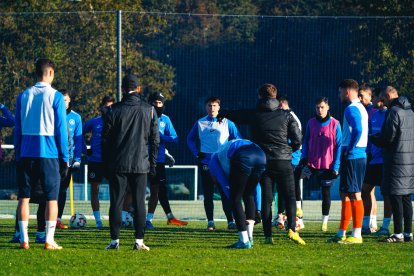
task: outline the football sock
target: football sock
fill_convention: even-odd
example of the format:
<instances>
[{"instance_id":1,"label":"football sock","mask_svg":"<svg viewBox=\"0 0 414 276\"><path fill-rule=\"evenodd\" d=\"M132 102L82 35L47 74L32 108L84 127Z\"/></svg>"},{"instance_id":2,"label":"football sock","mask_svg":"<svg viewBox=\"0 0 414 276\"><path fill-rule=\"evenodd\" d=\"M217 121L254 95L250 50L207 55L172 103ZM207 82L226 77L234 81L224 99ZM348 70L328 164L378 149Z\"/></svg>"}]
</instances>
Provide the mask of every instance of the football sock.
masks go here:
<instances>
[{"instance_id":1,"label":"football sock","mask_svg":"<svg viewBox=\"0 0 414 276\"><path fill-rule=\"evenodd\" d=\"M239 231L239 236L240 242L241 240L244 244L245 243L249 241L249 239L247 231Z\"/></svg>"},{"instance_id":2,"label":"football sock","mask_svg":"<svg viewBox=\"0 0 414 276\"><path fill-rule=\"evenodd\" d=\"M46 242L49 243L53 243L54 241L54 237L56 226L56 221L46 221Z\"/></svg>"},{"instance_id":3,"label":"football sock","mask_svg":"<svg viewBox=\"0 0 414 276\"><path fill-rule=\"evenodd\" d=\"M121 216L123 222L126 221L126 217L128 213L127 211L122 211Z\"/></svg>"},{"instance_id":4,"label":"football sock","mask_svg":"<svg viewBox=\"0 0 414 276\"><path fill-rule=\"evenodd\" d=\"M39 238L44 238L46 234L44 233L46 232L41 232L37 231L36 233L36 237Z\"/></svg>"},{"instance_id":5,"label":"football sock","mask_svg":"<svg viewBox=\"0 0 414 276\"><path fill-rule=\"evenodd\" d=\"M111 244L114 245L118 243L119 243L119 239L115 239L117 240L111 240Z\"/></svg>"},{"instance_id":6,"label":"football sock","mask_svg":"<svg viewBox=\"0 0 414 276\"><path fill-rule=\"evenodd\" d=\"M368 229L370 225L370 216L364 216L363 219L362 228L364 229Z\"/></svg>"},{"instance_id":7,"label":"football sock","mask_svg":"<svg viewBox=\"0 0 414 276\"><path fill-rule=\"evenodd\" d=\"M391 218L383 218L382 228L387 229L389 228L389 225L391 221Z\"/></svg>"},{"instance_id":8,"label":"football sock","mask_svg":"<svg viewBox=\"0 0 414 276\"><path fill-rule=\"evenodd\" d=\"M352 210L353 230L353 236L357 238L359 238L361 237L361 233L362 223L364 211L363 201L361 200L353 200L355 201L351 201Z\"/></svg>"},{"instance_id":9,"label":"football sock","mask_svg":"<svg viewBox=\"0 0 414 276\"><path fill-rule=\"evenodd\" d=\"M100 211L93 211L93 214L95 218L95 221L98 222L96 223L101 222L101 218Z\"/></svg>"},{"instance_id":10,"label":"football sock","mask_svg":"<svg viewBox=\"0 0 414 276\"><path fill-rule=\"evenodd\" d=\"M338 229L340 230L338 230L336 235L339 237L342 237L346 235L346 230Z\"/></svg>"},{"instance_id":11,"label":"football sock","mask_svg":"<svg viewBox=\"0 0 414 276\"><path fill-rule=\"evenodd\" d=\"M370 222L369 227L375 229L379 228L378 227L377 222L377 217L376 215L372 215L370 218Z\"/></svg>"},{"instance_id":12,"label":"football sock","mask_svg":"<svg viewBox=\"0 0 414 276\"><path fill-rule=\"evenodd\" d=\"M296 201L296 208L302 208L302 204L301 201Z\"/></svg>"},{"instance_id":13,"label":"football sock","mask_svg":"<svg viewBox=\"0 0 414 276\"><path fill-rule=\"evenodd\" d=\"M255 221L253 220L247 220L248 224L247 227L247 231L249 239L252 239L253 237L254 225Z\"/></svg>"},{"instance_id":14,"label":"football sock","mask_svg":"<svg viewBox=\"0 0 414 276\"><path fill-rule=\"evenodd\" d=\"M136 241L135 242L140 246L144 244L143 239L136 239Z\"/></svg>"},{"instance_id":15,"label":"football sock","mask_svg":"<svg viewBox=\"0 0 414 276\"><path fill-rule=\"evenodd\" d=\"M347 229L352 216L352 209L351 202L349 201L342 201L341 216L340 226L340 230L344 230L345 233Z\"/></svg>"},{"instance_id":16,"label":"football sock","mask_svg":"<svg viewBox=\"0 0 414 276\"><path fill-rule=\"evenodd\" d=\"M19 221L18 223L19 225L20 233L23 233L20 236L20 242L29 242L28 231L28 221Z\"/></svg>"},{"instance_id":17,"label":"football sock","mask_svg":"<svg viewBox=\"0 0 414 276\"><path fill-rule=\"evenodd\" d=\"M154 215L153 213L147 213L146 220L147 221L151 221L153 219Z\"/></svg>"},{"instance_id":18,"label":"football sock","mask_svg":"<svg viewBox=\"0 0 414 276\"><path fill-rule=\"evenodd\" d=\"M58 216L57 221L61 221L61 217L60 219Z\"/></svg>"},{"instance_id":19,"label":"football sock","mask_svg":"<svg viewBox=\"0 0 414 276\"><path fill-rule=\"evenodd\" d=\"M169 220L174 218L174 216L172 212L168 212L170 213L166 214L168 220L169 218Z\"/></svg>"},{"instance_id":20,"label":"football sock","mask_svg":"<svg viewBox=\"0 0 414 276\"><path fill-rule=\"evenodd\" d=\"M328 223L329 217L329 215L325 215L327 216L323 215L322 219L322 223Z\"/></svg>"}]
</instances>

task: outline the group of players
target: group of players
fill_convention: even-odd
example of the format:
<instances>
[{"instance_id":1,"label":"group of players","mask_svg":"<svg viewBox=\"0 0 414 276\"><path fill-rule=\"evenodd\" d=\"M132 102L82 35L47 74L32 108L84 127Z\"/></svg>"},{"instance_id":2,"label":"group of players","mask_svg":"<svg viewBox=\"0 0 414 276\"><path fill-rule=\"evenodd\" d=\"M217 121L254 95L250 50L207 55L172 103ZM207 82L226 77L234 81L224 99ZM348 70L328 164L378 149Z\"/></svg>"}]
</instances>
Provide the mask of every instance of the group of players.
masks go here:
<instances>
[{"instance_id":1,"label":"group of players","mask_svg":"<svg viewBox=\"0 0 414 276\"><path fill-rule=\"evenodd\" d=\"M315 117L308 121L303 141L299 119L289 108L287 97L277 97L277 88L271 84L265 84L258 91L258 102L254 109L220 111L220 98L209 97L205 103L207 115L196 122L187 137L188 148L198 160L201 176L208 230L215 230L213 197L215 184L219 190L229 229L238 229L239 239L231 248L251 248L253 244L253 226L262 218L265 243L272 244L272 205L275 182L278 191L277 223L283 228L285 217L289 239L304 246L305 242L299 235L298 229L303 228L303 213L298 182L302 177L321 186L322 194L322 231L327 231L330 205L330 188L339 175L342 204L340 228L330 241L349 244L362 243L361 233L375 233L389 236L383 240L388 242L411 241L412 208L411 201L414 185L412 165L405 156L413 153L414 131L412 111L407 98L400 96L393 87L375 91L371 104L371 89L348 79L339 84L339 98L346 105L342 130L339 121L330 115L328 98L320 96L315 103ZM99 207L99 184L105 175L115 187L117 171L112 175L108 175L111 169L102 157L102 130L121 123L111 109L114 99L109 96L104 97L100 107L101 115L89 120L83 125L79 114L71 110L69 93L65 89L55 90L51 86L54 76L54 65L50 60L41 59L36 62L36 72L39 82L19 95L16 105L15 149L19 187L19 201L14 242L20 242L20 248L29 249L28 230L29 202L39 202L37 242L45 244L45 249L62 249L54 240L55 228L68 228L61 221L71 173L80 167L82 151L88 154L89 178L91 185L91 203L97 228L103 228ZM177 142L177 135L169 117L164 114L165 97L156 91L147 100L156 114L157 123L152 122L141 143L156 147L140 159L150 163L148 178L151 191L145 225L146 229L153 229L152 220L159 199L166 215L168 224L182 226L188 223L175 218L168 202L165 174L165 164L175 162L164 146L168 142ZM133 181L128 178L129 190L134 189L134 193L111 189L110 227L112 241L105 249L119 249L117 207L123 202L122 220L118 221L124 223L132 205L137 208L137 197L142 197L134 186ZM374 186L381 185L385 201L384 221L381 229L377 230ZM150 250L144 243L141 222L146 210L133 210L135 217L136 243L133 249ZM141 94L137 79L134 75L124 78L125 104L132 93ZM392 170L395 153L399 154L400 170L397 174L382 165L382 148L390 152ZM386 107L403 109L407 119L401 120L397 109L390 127L383 127L390 113ZM251 134L251 141L242 138L235 124L248 124ZM86 150L83 136L92 131L91 150ZM394 235L389 235L388 226L394 213ZM352 217L353 233L346 237L346 230ZM38 190L45 192L39 196L35 196ZM155 160L150 159L152 154L157 154ZM397 189L388 182L396 182ZM404 233L401 227L404 217ZM401 129L405 131L401 140ZM153 136L154 128L158 135Z\"/></svg>"}]
</instances>

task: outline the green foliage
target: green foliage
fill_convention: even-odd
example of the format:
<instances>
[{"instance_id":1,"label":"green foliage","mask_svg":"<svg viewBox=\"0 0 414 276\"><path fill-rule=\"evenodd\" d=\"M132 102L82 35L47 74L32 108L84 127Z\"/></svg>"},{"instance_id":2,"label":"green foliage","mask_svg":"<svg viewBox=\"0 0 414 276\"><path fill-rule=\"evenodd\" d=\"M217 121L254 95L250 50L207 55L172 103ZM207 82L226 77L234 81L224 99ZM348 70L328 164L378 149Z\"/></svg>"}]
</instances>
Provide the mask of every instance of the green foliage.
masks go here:
<instances>
[{"instance_id":1,"label":"green foliage","mask_svg":"<svg viewBox=\"0 0 414 276\"><path fill-rule=\"evenodd\" d=\"M168 227L164 220L154 222L157 229L145 232L145 242L150 248L150 252L133 252L132 247L134 242L132 230L121 230L120 251L106 251L102 249L110 242L109 227L100 232L91 226L83 230L57 230L55 237L58 243L63 246L64 250L51 252L42 249L42 245L32 243L29 251L17 250L17 245L7 243L14 231L13 220L0 220L0 242L2 246L0 257L1 274L16 275L51 274L63 273L67 275L177 275L236 275L243 274L260 275L264 274L279 275L394 275L401 274L410 275L414 273L414 254L413 256L414 243L389 244L379 243L375 237L366 236L363 245L344 245L327 243L326 239L335 233L320 233L318 223L308 222L301 235L307 243L306 247L297 245L287 239L285 230L274 234L275 245L265 245L261 226L256 227L254 235L254 245L252 249L246 250L228 249L224 247L238 240L238 232L225 230L225 222L217 222L217 231L209 232L205 230L206 222L192 221L185 227ZM29 232L32 239L35 229L31 228ZM337 221L330 225L333 230L337 225Z\"/></svg>"}]
</instances>

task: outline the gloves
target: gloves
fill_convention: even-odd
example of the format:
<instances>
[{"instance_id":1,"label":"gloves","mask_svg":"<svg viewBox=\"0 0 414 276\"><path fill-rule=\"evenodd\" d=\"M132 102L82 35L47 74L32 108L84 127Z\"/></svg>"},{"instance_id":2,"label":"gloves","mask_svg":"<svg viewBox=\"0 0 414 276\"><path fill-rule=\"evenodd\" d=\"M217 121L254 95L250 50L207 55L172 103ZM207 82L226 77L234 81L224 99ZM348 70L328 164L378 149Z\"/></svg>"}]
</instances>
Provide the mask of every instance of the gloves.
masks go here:
<instances>
[{"instance_id":1,"label":"gloves","mask_svg":"<svg viewBox=\"0 0 414 276\"><path fill-rule=\"evenodd\" d=\"M175 165L175 160L173 156L169 154L169 153L166 149L165 151L166 163L167 163L169 167L173 167L174 163Z\"/></svg>"},{"instance_id":2,"label":"gloves","mask_svg":"<svg viewBox=\"0 0 414 276\"><path fill-rule=\"evenodd\" d=\"M330 170L325 170L324 172L320 174L320 179L325 180L332 180L337 178L339 174L338 172L332 169L328 169Z\"/></svg>"},{"instance_id":3,"label":"gloves","mask_svg":"<svg viewBox=\"0 0 414 276\"><path fill-rule=\"evenodd\" d=\"M67 177L69 168L69 163L62 160L59 160L59 174L60 172L61 179L65 179Z\"/></svg>"},{"instance_id":4,"label":"gloves","mask_svg":"<svg viewBox=\"0 0 414 276\"><path fill-rule=\"evenodd\" d=\"M206 156L206 154L202 152L199 152L197 155L197 159L200 161L204 159Z\"/></svg>"},{"instance_id":5,"label":"gloves","mask_svg":"<svg viewBox=\"0 0 414 276\"><path fill-rule=\"evenodd\" d=\"M76 161L72 164L71 169L73 170L71 171L76 171L80 169L80 164L81 166L80 162Z\"/></svg>"},{"instance_id":6,"label":"gloves","mask_svg":"<svg viewBox=\"0 0 414 276\"><path fill-rule=\"evenodd\" d=\"M298 166L305 166L307 163L307 159L305 158L301 158L303 159L300 159Z\"/></svg>"},{"instance_id":7,"label":"gloves","mask_svg":"<svg viewBox=\"0 0 414 276\"><path fill-rule=\"evenodd\" d=\"M216 117L218 123L221 123L225 117L224 117L223 113L218 113L218 115Z\"/></svg>"},{"instance_id":8,"label":"gloves","mask_svg":"<svg viewBox=\"0 0 414 276\"><path fill-rule=\"evenodd\" d=\"M88 149L87 150L87 156L91 156L92 154L92 149L90 148Z\"/></svg>"}]
</instances>

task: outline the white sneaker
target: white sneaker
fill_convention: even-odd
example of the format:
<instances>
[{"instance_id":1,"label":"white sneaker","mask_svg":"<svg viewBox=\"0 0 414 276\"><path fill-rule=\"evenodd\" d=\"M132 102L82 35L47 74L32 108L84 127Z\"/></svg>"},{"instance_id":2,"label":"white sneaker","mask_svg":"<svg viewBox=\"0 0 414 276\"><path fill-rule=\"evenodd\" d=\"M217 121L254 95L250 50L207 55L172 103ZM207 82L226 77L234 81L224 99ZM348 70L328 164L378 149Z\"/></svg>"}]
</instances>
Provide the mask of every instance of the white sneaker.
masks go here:
<instances>
[{"instance_id":1,"label":"white sneaker","mask_svg":"<svg viewBox=\"0 0 414 276\"><path fill-rule=\"evenodd\" d=\"M139 245L138 243L135 243L133 247L133 250L149 251L150 251L150 248L144 244Z\"/></svg>"}]
</instances>

